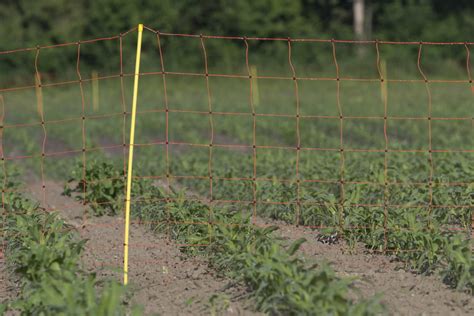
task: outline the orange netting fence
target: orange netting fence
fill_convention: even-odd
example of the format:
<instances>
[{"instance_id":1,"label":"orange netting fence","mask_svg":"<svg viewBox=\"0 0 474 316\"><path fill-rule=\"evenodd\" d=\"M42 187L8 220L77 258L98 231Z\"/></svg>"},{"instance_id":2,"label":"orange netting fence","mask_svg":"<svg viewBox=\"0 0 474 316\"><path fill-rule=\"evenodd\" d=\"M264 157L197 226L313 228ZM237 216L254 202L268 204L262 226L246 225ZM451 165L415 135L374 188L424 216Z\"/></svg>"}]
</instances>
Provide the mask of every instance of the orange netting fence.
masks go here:
<instances>
[{"instance_id":1,"label":"orange netting fence","mask_svg":"<svg viewBox=\"0 0 474 316\"><path fill-rule=\"evenodd\" d=\"M328 39L267 38L175 34L160 32L145 26L143 35L148 37L148 70L140 72L135 143L137 170L131 182L147 179L167 192L184 191L185 200L198 202L207 207L208 219L162 220L167 225L222 225L214 215L222 207L249 212L253 224L262 225L262 218L291 223L313 229L365 233L368 229L380 231L383 252L420 250L390 247L390 234L409 230L419 222L428 227L436 220L443 219L443 231L465 231L469 229L472 211L474 163L472 83L469 42L424 42L352 41ZM100 156L124 165L120 177L100 178L97 182L109 183L116 178L126 180L130 144L131 82L135 74L129 69L135 59L135 50L126 51L124 40L135 41L135 28L120 35L98 39L0 52L0 57L5 61L23 53L31 57L31 83L14 80L14 74L3 74L0 90L1 122L1 157L4 172L2 193L35 191L43 207L53 210L73 208L78 205L55 202L56 184L66 182L75 162L79 161L81 171L77 177L83 184L82 203L83 225L103 227L109 223L92 223L87 218L89 205L87 188L92 185L86 176L90 162ZM435 49L454 49L465 55L463 65L455 65L456 73L446 78L429 75L424 68L424 51ZM168 70L167 61L173 59L173 52L166 49L166 40L193 42L202 64L201 71ZM81 67L81 59L90 47L104 44L116 46L116 70L96 69L89 77ZM388 46L415 51L416 58L407 62L415 71L409 76L390 77L390 71L404 65L389 66L381 51ZM310 75L314 68L306 68L295 56L295 51L318 45L328 58L320 76ZM238 66L231 71L213 71L220 63L213 41L231 42L241 48L241 57L230 60ZM251 52L274 42L286 49L286 58L257 67ZM52 58L56 52L71 55L73 72L42 73L41 58ZM132 213L135 205L183 200L178 196L145 197L131 193ZM343 62L359 54L354 46L364 48L359 59L374 67L370 76L358 75L356 62ZM19 167L28 185L19 189L6 186L13 176L9 166ZM412 213L414 223L399 228L391 221ZM94 205L117 203L105 200ZM142 218L131 222L147 223ZM365 218L351 217L361 213Z\"/></svg>"}]
</instances>

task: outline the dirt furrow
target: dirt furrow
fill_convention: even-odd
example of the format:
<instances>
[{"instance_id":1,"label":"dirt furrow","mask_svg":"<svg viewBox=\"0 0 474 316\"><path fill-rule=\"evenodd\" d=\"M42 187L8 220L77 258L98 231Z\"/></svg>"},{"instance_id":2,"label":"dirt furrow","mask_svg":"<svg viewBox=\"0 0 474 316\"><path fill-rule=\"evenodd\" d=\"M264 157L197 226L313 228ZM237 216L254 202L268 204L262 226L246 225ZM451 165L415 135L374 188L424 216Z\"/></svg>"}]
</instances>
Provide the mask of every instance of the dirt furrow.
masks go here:
<instances>
[{"instance_id":1,"label":"dirt furrow","mask_svg":"<svg viewBox=\"0 0 474 316\"><path fill-rule=\"evenodd\" d=\"M225 308L225 314L232 315L247 315L252 313L244 310L244 301L233 302L232 297L239 297L243 290L232 288L227 290L230 280L219 277L213 271L208 268L205 258L196 257L192 258L183 256L178 247L164 237L152 234L143 225L131 224L130 239L129 279L132 295L131 302L144 306L146 314L181 315L208 315L211 307L210 299L213 294L224 294L230 298L229 306ZM84 205L70 198L61 195L62 187L56 183L49 180L46 184L46 193L47 207L58 211L65 220L76 228L82 238L87 239L83 260L84 267L89 271L96 272L99 278L112 278L122 281L123 244L124 224L122 218L109 216L97 217L88 217L83 225ZM28 187L33 196L39 199L42 195L41 184L32 182Z\"/></svg>"}]
</instances>

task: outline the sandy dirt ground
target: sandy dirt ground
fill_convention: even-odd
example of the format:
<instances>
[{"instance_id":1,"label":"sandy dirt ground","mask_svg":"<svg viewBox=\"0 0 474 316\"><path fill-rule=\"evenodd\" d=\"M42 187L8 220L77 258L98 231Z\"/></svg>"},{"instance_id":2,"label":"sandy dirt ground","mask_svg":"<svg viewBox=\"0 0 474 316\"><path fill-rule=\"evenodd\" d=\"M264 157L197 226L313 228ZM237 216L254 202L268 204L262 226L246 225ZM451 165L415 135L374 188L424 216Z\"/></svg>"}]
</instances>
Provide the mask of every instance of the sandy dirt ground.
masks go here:
<instances>
[{"instance_id":1,"label":"sandy dirt ground","mask_svg":"<svg viewBox=\"0 0 474 316\"><path fill-rule=\"evenodd\" d=\"M0 249L0 303L5 300L9 299L10 297L14 296L15 290L14 284L11 280L11 276L6 268L6 264L5 259L3 254Z\"/></svg>"},{"instance_id":2,"label":"sandy dirt ground","mask_svg":"<svg viewBox=\"0 0 474 316\"><path fill-rule=\"evenodd\" d=\"M220 277L208 268L205 258L190 258L182 255L177 246L165 238L150 233L144 226L134 223L131 228L129 277L132 291L131 302L143 305L147 314L178 315L209 315L212 310L210 299L213 294L222 294L229 299L229 306L223 309L224 315L256 315L245 308L249 303L245 298L245 290L232 285L231 281ZM376 294L382 294L382 302L386 305L388 314L397 315L474 315L474 301L470 295L452 290L443 284L437 275L426 276L418 275L400 269L400 264L386 256L370 254L361 247L357 247L351 251L343 244L327 245L317 241L317 233L311 230L266 220L258 219L257 224L281 226L278 234L291 241L303 237L309 240L301 247L301 255L312 261L326 260L340 276L355 277L354 287L361 297L369 297ZM46 183L48 208L56 209L66 221L75 227L82 237L88 240L83 258L85 270L96 272L100 278L122 279L123 220L118 217L87 218L84 225L84 206L70 198L61 196L62 186L50 181ZM37 182L29 186L33 196L40 199L42 195L41 187ZM0 300L8 294L3 285L6 277L0 270Z\"/></svg>"}]
</instances>

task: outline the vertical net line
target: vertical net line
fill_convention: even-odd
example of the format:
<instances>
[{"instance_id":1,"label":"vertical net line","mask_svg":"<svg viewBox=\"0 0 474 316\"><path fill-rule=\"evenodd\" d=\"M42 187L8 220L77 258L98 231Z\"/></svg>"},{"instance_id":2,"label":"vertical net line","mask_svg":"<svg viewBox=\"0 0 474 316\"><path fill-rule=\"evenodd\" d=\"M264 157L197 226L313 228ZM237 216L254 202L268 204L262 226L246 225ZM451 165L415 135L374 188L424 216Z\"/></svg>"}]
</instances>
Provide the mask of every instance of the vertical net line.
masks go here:
<instances>
[{"instance_id":1,"label":"vertical net line","mask_svg":"<svg viewBox=\"0 0 474 316\"><path fill-rule=\"evenodd\" d=\"M300 223L301 204L300 197L300 173L299 169L300 157L301 142L300 127L300 105L299 88L295 68L292 62L292 51L291 40L292 39L288 38L288 60L291 70L293 77L295 100L296 116L295 114L296 122L296 164L295 168L296 176L296 204L295 225L299 225Z\"/></svg>"},{"instance_id":2,"label":"vertical net line","mask_svg":"<svg viewBox=\"0 0 474 316\"><path fill-rule=\"evenodd\" d=\"M87 171L86 162L86 128L85 123L86 125L85 119L86 121L85 112L85 98L82 77L80 70L80 64L81 44L80 40L77 44L77 49L76 72L77 76L79 80L79 85L81 97L81 111L82 117L81 122L82 144L82 171L83 193L83 228L86 224L87 220L87 186L88 184L86 178L86 169Z\"/></svg>"},{"instance_id":3,"label":"vertical net line","mask_svg":"<svg viewBox=\"0 0 474 316\"><path fill-rule=\"evenodd\" d=\"M340 131L340 150L339 148L340 156L340 192L339 215L339 228L341 232L343 232L344 226L344 207L345 199L344 176L345 165L344 148L344 136L343 138L344 120L343 113L340 98L340 74L338 62L336 52L336 47L334 39L331 40L332 46L332 54L335 67L336 75L336 98L337 108L339 113Z\"/></svg>"},{"instance_id":4,"label":"vertical net line","mask_svg":"<svg viewBox=\"0 0 474 316\"><path fill-rule=\"evenodd\" d=\"M3 174L3 182L1 198L2 198L2 225L1 229L2 239L2 244L0 249L0 253L4 255L6 247L6 229L5 231L7 217L7 213L5 199L5 191L7 187L7 174L6 165L3 146L4 140L4 128L5 106L4 99L2 94L0 94L0 108L1 106L0 115L0 155L2 164Z\"/></svg>"},{"instance_id":5,"label":"vertical net line","mask_svg":"<svg viewBox=\"0 0 474 316\"><path fill-rule=\"evenodd\" d=\"M388 178L388 141L389 143L387 130L388 128L388 123L387 119L388 115L388 100L387 96L382 95L383 104L384 110L384 128L383 126L385 144L384 151L384 185L383 202L384 222L383 226L384 232L384 253L386 253L388 245L388 205L389 201ZM381 92L383 90L383 86L385 83L386 78L384 78L382 72L380 62L381 62L380 55L379 42L380 41L376 40L376 63L377 69L380 79Z\"/></svg>"},{"instance_id":6,"label":"vertical net line","mask_svg":"<svg viewBox=\"0 0 474 316\"><path fill-rule=\"evenodd\" d=\"M470 68L470 50L467 44L464 44L464 46L466 50L466 67L469 83L472 84L472 80Z\"/></svg>"},{"instance_id":7,"label":"vertical net line","mask_svg":"<svg viewBox=\"0 0 474 316\"><path fill-rule=\"evenodd\" d=\"M164 106L165 106L165 163L166 183L167 195L165 198L165 210L167 214L168 228L168 238L171 239L171 217L169 201L168 197L171 193L170 172L169 149L169 105L167 89L166 73L165 70L164 59L160 36L160 32L157 30L156 35L159 54L161 70L162 74Z\"/></svg>"},{"instance_id":8,"label":"vertical net line","mask_svg":"<svg viewBox=\"0 0 474 316\"><path fill-rule=\"evenodd\" d=\"M431 215L433 203L433 180L434 170L432 150L432 124L431 120L432 114L432 97L431 90L429 85L429 81L422 69L421 64L423 42L419 42L419 46L417 60L417 68L425 83L425 87L428 99L428 118L427 116L428 124L428 151L429 159L428 157L429 165L428 193L429 194L428 215L428 223L431 227Z\"/></svg>"},{"instance_id":9,"label":"vertical net line","mask_svg":"<svg viewBox=\"0 0 474 316\"><path fill-rule=\"evenodd\" d=\"M472 79L470 67L470 50L467 44L465 42L464 46L466 50L466 66L467 74L469 82L469 86L471 90L472 94L474 94L474 88L472 84ZM468 217L468 221L470 217L471 223L471 225L467 228L468 232L468 238L471 239L474 237L474 216L473 207L469 208ZM471 118L471 128L474 128L474 116L472 117Z\"/></svg>"},{"instance_id":10,"label":"vertical net line","mask_svg":"<svg viewBox=\"0 0 474 316\"><path fill-rule=\"evenodd\" d=\"M120 87L121 91L120 92L121 100L120 100L122 108L123 115L122 122L122 129L123 163L123 179L124 183L126 182L127 168L127 153L126 132L127 110L125 98L124 78L123 65L123 35L124 34L120 33L119 38L119 53L120 65L119 63L120 71ZM126 186L122 189L124 190L123 194L126 195Z\"/></svg>"},{"instance_id":11,"label":"vertical net line","mask_svg":"<svg viewBox=\"0 0 474 316\"><path fill-rule=\"evenodd\" d=\"M213 172L212 167L213 151L214 133L214 129L212 107L212 101L210 85L209 79L208 60L207 53L202 33L200 36L200 40L203 56L205 71L205 77L207 93L207 99L209 115L210 138L209 149L209 159L208 163L209 183L209 219L208 217L209 225L209 230L212 221L213 211ZM212 234L209 234L209 244L212 240Z\"/></svg>"},{"instance_id":12,"label":"vertical net line","mask_svg":"<svg viewBox=\"0 0 474 316\"><path fill-rule=\"evenodd\" d=\"M42 198L43 207L47 207L46 194L45 171L45 158L46 154L45 153L47 138L47 134L45 124L44 106L38 108L39 114L40 116L42 129L43 133L43 137L41 153L40 167L41 173L41 181L43 200ZM41 90L41 85L39 67L39 59L40 49L37 45L34 64L35 69L36 83L36 87Z\"/></svg>"},{"instance_id":13,"label":"vertical net line","mask_svg":"<svg viewBox=\"0 0 474 316\"><path fill-rule=\"evenodd\" d=\"M473 81L472 79L471 72L470 67L471 69L470 62L470 50L467 44L467 43L463 46L465 46L466 52L466 66L469 83L472 92L474 95L474 86L472 85ZM474 127L474 116L472 116L471 119L471 126Z\"/></svg>"},{"instance_id":14,"label":"vertical net line","mask_svg":"<svg viewBox=\"0 0 474 316\"><path fill-rule=\"evenodd\" d=\"M249 83L249 103L252 114L252 152L253 167L252 184L253 202L252 200L253 207L253 211L252 218L253 224L256 224L257 216L257 185L256 181L257 175L257 161L256 138L256 113L253 96L253 86L252 82L253 80L250 68L249 59L249 46L248 41L246 37L244 37L245 49L245 54L246 66L248 75Z\"/></svg>"}]
</instances>

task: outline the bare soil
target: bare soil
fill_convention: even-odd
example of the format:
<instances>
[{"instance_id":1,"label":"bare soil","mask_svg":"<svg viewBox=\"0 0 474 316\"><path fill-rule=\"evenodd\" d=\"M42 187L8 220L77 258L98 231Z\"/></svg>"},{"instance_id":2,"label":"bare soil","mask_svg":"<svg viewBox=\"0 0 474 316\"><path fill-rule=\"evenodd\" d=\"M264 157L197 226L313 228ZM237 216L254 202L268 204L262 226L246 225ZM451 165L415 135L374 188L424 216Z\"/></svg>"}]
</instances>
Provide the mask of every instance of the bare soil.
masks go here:
<instances>
[{"instance_id":1,"label":"bare soil","mask_svg":"<svg viewBox=\"0 0 474 316\"><path fill-rule=\"evenodd\" d=\"M228 315L255 315L248 309L249 303L245 298L246 290L232 284L230 280L220 277L213 271L209 269L205 257L190 258L182 255L178 246L163 236L152 234L142 225L133 222L131 229L129 278L133 295L130 299L131 303L142 304L148 314L179 315L207 315L211 313L210 299L213 294L224 294L231 300L222 313ZM386 305L388 314L397 315L474 315L474 301L470 295L452 290L442 283L438 275L424 276L404 271L399 263L387 256L370 254L362 246L351 249L341 243L327 245L317 241L317 235L315 231L278 222L258 219L257 225L277 225L281 228L278 232L284 239L293 240L303 237L309 240L301 247L301 255L312 261L327 260L340 276L355 277L354 288L360 297L368 297L378 294L382 294L382 302ZM118 280L122 279L123 218L106 216L84 218L84 206L70 198L61 196L62 186L48 180L46 194L49 208L57 210L66 221L75 227L82 237L88 240L83 258L84 268L95 273L101 278L113 278ZM41 184L33 183L28 187L34 197L42 198ZM0 271L0 302L5 298L4 281L6 276Z\"/></svg>"},{"instance_id":2,"label":"bare soil","mask_svg":"<svg viewBox=\"0 0 474 316\"><path fill-rule=\"evenodd\" d=\"M15 296L16 288L14 282L12 282L11 277L8 270L7 269L5 259L2 250L0 250L0 303L11 298Z\"/></svg>"},{"instance_id":3,"label":"bare soil","mask_svg":"<svg viewBox=\"0 0 474 316\"><path fill-rule=\"evenodd\" d=\"M292 240L303 238L307 239L300 249L305 257L310 260L324 260L329 263L341 277L356 277L354 285L362 297L370 297L377 294L382 294L382 302L387 308L388 313L394 315L474 315L474 300L471 295L456 291L443 284L439 276L435 274L427 276L408 272L402 269L401 263L388 256L377 254L372 254L366 251L362 245L357 246L353 250L341 242L331 245L317 241L317 233L312 230L283 223L258 219L257 224L264 225L272 225L276 224L280 227L279 231L282 237Z\"/></svg>"}]
</instances>

